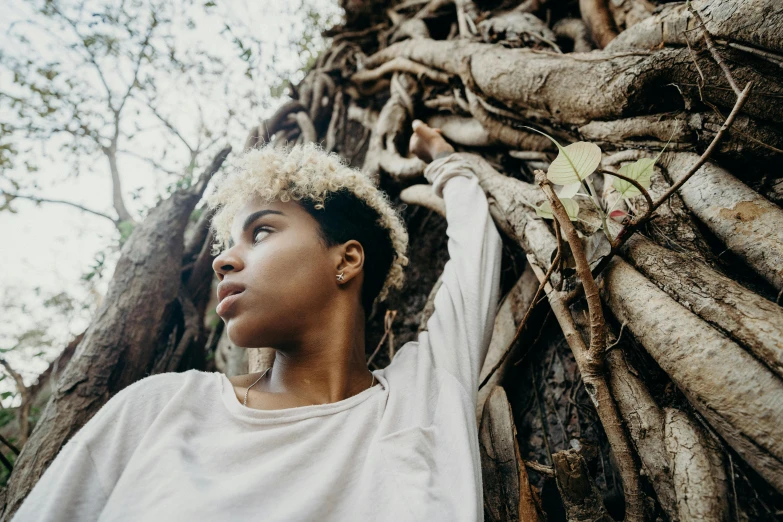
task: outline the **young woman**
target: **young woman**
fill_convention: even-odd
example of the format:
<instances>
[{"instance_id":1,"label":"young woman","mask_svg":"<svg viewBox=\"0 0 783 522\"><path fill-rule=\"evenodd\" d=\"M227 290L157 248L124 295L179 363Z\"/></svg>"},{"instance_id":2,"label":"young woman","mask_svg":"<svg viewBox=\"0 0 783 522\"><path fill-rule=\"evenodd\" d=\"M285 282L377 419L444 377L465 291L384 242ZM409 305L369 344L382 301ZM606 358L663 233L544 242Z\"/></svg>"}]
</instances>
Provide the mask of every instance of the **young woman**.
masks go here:
<instances>
[{"instance_id":1,"label":"young woman","mask_svg":"<svg viewBox=\"0 0 783 522\"><path fill-rule=\"evenodd\" d=\"M149 376L120 391L65 445L17 513L13 521L245 521L483 521L482 482L475 411L479 373L489 345L499 294L501 240L474 171L435 130L416 120L410 149L430 163L424 172L436 195L445 200L449 255L426 331L400 348L388 367L370 372L365 363L365 321L374 302L384 299L390 287L402 285L408 233L387 199L365 176L312 144L281 151L266 146L244 153L235 171L223 178L207 203L218 210L211 221L220 252L212 264L219 280L217 313L224 320L230 340L239 347L274 347L277 353L272 366L254 374L228 378L224 374L194 370Z\"/></svg>"}]
</instances>

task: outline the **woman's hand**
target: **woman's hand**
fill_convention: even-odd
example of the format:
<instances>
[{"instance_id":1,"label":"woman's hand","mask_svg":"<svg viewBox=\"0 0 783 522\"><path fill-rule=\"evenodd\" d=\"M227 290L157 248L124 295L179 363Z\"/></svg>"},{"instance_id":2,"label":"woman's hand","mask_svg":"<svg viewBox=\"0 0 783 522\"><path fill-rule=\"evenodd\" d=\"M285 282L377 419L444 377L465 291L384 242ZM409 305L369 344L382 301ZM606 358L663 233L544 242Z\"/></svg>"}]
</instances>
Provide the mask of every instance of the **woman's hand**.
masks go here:
<instances>
[{"instance_id":1,"label":"woman's hand","mask_svg":"<svg viewBox=\"0 0 783 522\"><path fill-rule=\"evenodd\" d=\"M433 128L417 119L412 122L413 133L411 136L409 144L409 151L417 156L425 162L431 162L439 154L443 152L454 152L454 148L441 136L441 129Z\"/></svg>"}]
</instances>

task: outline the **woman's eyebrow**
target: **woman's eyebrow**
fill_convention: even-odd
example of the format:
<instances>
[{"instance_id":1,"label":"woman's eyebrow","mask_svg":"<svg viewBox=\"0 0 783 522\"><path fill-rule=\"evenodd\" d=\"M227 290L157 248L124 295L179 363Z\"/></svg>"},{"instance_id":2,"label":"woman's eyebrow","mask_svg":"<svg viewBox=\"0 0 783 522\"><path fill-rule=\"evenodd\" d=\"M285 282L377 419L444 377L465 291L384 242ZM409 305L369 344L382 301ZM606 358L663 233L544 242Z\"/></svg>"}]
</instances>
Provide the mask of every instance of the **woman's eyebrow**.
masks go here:
<instances>
[{"instance_id":1,"label":"woman's eyebrow","mask_svg":"<svg viewBox=\"0 0 783 522\"><path fill-rule=\"evenodd\" d=\"M282 211L267 209L251 213L245 220L242 227L242 233L244 233L251 224L261 217L269 214L273 214L285 216L285 215ZM229 239L228 244L228 248L233 247L234 243L233 239Z\"/></svg>"},{"instance_id":2,"label":"woman's eyebrow","mask_svg":"<svg viewBox=\"0 0 783 522\"><path fill-rule=\"evenodd\" d=\"M275 210L266 209L250 214L245 220L242 227L243 234L251 224L258 219L263 216L269 214L276 214L286 216L283 212Z\"/></svg>"}]
</instances>

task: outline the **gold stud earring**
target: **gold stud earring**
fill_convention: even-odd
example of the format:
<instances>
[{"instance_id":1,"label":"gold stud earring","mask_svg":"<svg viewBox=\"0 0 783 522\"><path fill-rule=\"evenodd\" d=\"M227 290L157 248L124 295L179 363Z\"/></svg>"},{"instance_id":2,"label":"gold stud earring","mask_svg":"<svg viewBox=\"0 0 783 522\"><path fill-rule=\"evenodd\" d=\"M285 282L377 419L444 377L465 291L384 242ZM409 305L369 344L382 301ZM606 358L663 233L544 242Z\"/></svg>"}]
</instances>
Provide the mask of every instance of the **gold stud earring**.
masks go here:
<instances>
[{"instance_id":1,"label":"gold stud earring","mask_svg":"<svg viewBox=\"0 0 783 522\"><path fill-rule=\"evenodd\" d=\"M345 274L341 273L337 276L338 281L343 281L344 279L344 275Z\"/></svg>"}]
</instances>

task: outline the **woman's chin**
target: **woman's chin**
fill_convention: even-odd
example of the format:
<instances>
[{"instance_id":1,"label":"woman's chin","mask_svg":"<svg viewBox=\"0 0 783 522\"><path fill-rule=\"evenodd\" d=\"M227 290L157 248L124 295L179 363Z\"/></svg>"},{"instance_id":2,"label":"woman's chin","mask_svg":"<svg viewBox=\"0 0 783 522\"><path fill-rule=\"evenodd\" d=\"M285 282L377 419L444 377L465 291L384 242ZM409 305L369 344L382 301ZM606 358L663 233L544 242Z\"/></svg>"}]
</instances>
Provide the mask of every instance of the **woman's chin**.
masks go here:
<instances>
[{"instance_id":1,"label":"woman's chin","mask_svg":"<svg viewBox=\"0 0 783 522\"><path fill-rule=\"evenodd\" d=\"M236 317L231 317L226 320L226 333L228 338L232 345L242 348L245 347L246 341L246 336L240 323Z\"/></svg>"},{"instance_id":2,"label":"woman's chin","mask_svg":"<svg viewBox=\"0 0 783 522\"><path fill-rule=\"evenodd\" d=\"M226 323L226 333L228 338L234 346L241 348L253 348L265 345L258 343L257 335L255 336L245 328L245 326L240 318L232 317Z\"/></svg>"}]
</instances>

